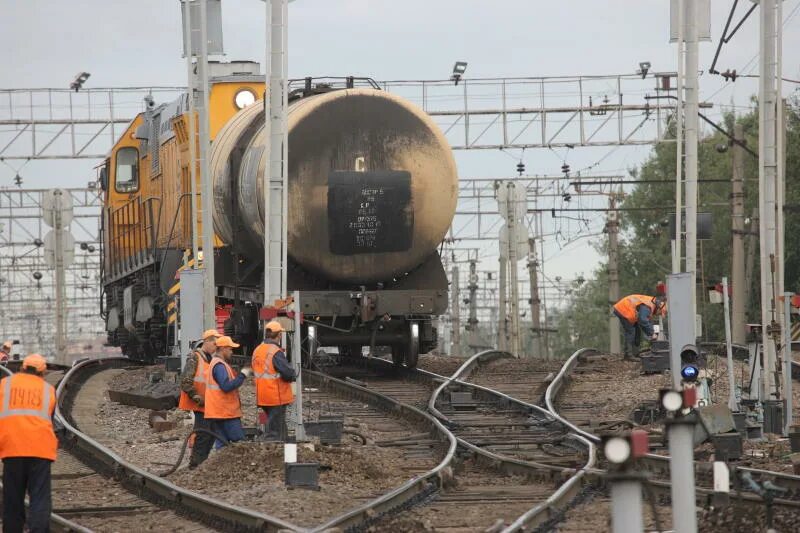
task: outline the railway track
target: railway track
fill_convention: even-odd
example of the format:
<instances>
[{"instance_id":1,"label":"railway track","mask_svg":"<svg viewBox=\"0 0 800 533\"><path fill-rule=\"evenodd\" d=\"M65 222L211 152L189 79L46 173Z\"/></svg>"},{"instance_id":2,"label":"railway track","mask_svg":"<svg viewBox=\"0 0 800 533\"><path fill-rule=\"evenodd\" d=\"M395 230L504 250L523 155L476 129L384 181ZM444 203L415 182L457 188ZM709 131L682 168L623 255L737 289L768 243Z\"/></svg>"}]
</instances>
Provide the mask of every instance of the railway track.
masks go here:
<instances>
[{"instance_id":1,"label":"railway track","mask_svg":"<svg viewBox=\"0 0 800 533\"><path fill-rule=\"evenodd\" d=\"M400 486L381 494L360 498L358 506L318 526L302 526L182 488L127 461L80 430L73 408L81 408L77 392L99 373L131 365L128 359L87 361L69 373L59 389L59 415L67 429L70 452L82 460L63 462L63 468L72 470L73 479L80 479L83 474L92 475L98 482L117 483L103 489L108 499L117 502L116 510L111 507L104 513L93 507L85 511L98 513L102 524L107 524L113 510L120 516L114 519L112 529L141 528L142 522L126 524L125 517L143 513L154 521L177 531L198 531L212 528L216 530L255 531L291 530L296 531L321 531L335 527L346 529L364 528L387 510L401 508L436 491L449 476L446 472L452 460L456 445L455 439L442 424L426 413L369 390L361 391L326 376L306 374L307 386L316 388L311 397L326 410L346 410L349 415L397 431L397 441L401 441L401 431L390 427L399 416L405 422L411 421L416 429L416 438L411 442L394 442L392 448L403 451L411 479ZM190 514L199 520L191 526L182 527L182 514ZM91 500L91 493L74 494L76 500ZM97 471L114 478L108 479L98 476ZM293 493L293 497L302 499L301 493Z\"/></svg>"},{"instance_id":2,"label":"railway track","mask_svg":"<svg viewBox=\"0 0 800 533\"><path fill-rule=\"evenodd\" d=\"M399 400L408 405L427 408L453 431L459 443L459 458L454 467L455 478L424 505L417 507L400 517L387 518L379 526L407 529L422 527L445 531L500 529L516 530L524 526L533 527L550 519L554 510L571 499L580 488L582 475L575 474L593 455L592 445L584 439L567 436L561 425L550 417L544 409L520 402L490 389L461 382L456 378L479 361L499 356L502 352L485 352L470 359L450 379L426 371L398 368L383 360L363 360L328 370L352 386L376 391ZM452 394L467 391L475 401L465 411L451 403Z\"/></svg>"},{"instance_id":3,"label":"railway track","mask_svg":"<svg viewBox=\"0 0 800 533\"><path fill-rule=\"evenodd\" d=\"M68 514L75 521L92 529L117 531L168 528L173 531L191 531L222 530L257 531L300 530L295 525L268 515L225 503L215 499L177 486L130 463L80 430L75 424L72 409L81 386L93 375L104 370L129 366L130 360L122 358L88 360L80 363L67 372L59 385L57 393L59 400L55 416L65 427L65 435L61 440L62 449L60 460L54 465L54 476L63 475L63 491L54 486L54 507L62 514Z\"/></svg>"},{"instance_id":4,"label":"railway track","mask_svg":"<svg viewBox=\"0 0 800 533\"><path fill-rule=\"evenodd\" d=\"M592 359L600 353L590 349L582 349L575 352L565 363L562 368L549 385L545 394L545 401L548 409L554 417L571 427L572 431L598 444L601 440L593 431L593 421L596 417L584 406L573 405L562 398L571 376L581 370L585 370L583 378L591 374ZM737 466L736 470L741 473L747 473L755 480L761 482L768 480L781 487L787 488L789 492L783 497L775 500L775 505L800 512L800 476L791 475L767 470ZM650 474L652 488L664 497L669 497L669 456L653 454L649 454L639 460L640 468ZM697 496L699 501L705 502L713 490L713 462L695 462L695 472ZM758 496L743 489L734 496L741 503L763 505L763 500ZM608 376L598 372L599 378L596 383L589 380L582 387L602 387L608 385Z\"/></svg>"}]
</instances>

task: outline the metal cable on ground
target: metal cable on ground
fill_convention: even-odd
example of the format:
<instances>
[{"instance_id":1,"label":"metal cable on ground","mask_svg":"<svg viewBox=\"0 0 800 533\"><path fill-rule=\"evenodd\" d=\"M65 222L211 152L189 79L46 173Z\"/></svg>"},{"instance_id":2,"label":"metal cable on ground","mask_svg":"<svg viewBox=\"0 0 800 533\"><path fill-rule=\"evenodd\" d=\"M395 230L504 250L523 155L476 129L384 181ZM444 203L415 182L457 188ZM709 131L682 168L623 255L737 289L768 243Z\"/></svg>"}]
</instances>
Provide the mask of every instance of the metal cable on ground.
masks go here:
<instances>
[{"instance_id":1,"label":"metal cable on ground","mask_svg":"<svg viewBox=\"0 0 800 533\"><path fill-rule=\"evenodd\" d=\"M178 458L174 466L173 466L167 471L156 474L160 477L165 477L172 474L178 469L184 458L188 443L192 436L199 432L208 434L214 437L225 446L229 445L229 441L223 436L213 431L201 428L199 428L192 431L185 439Z\"/></svg>"}]
</instances>

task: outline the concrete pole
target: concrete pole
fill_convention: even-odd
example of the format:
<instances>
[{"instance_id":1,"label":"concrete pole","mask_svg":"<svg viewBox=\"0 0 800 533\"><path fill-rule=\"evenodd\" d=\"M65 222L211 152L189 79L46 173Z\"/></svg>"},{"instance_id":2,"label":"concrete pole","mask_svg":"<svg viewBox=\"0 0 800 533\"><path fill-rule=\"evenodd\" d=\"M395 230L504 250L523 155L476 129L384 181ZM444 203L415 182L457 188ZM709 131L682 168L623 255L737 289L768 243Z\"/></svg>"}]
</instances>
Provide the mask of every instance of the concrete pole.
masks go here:
<instances>
[{"instance_id":1,"label":"concrete pole","mask_svg":"<svg viewBox=\"0 0 800 533\"><path fill-rule=\"evenodd\" d=\"M477 272L477 260L469 260L469 282L468 286L469 292L469 317L468 322L469 326L468 345L472 351L479 344L478 335L477 302L478 277Z\"/></svg>"},{"instance_id":2,"label":"concrete pole","mask_svg":"<svg viewBox=\"0 0 800 533\"><path fill-rule=\"evenodd\" d=\"M723 277L722 281L724 312L724 322L726 338L727 362L729 392L728 407L733 411L737 411L737 404L735 394L734 370L732 349L731 332L730 309L728 291L728 282L727 277Z\"/></svg>"},{"instance_id":3,"label":"concrete pole","mask_svg":"<svg viewBox=\"0 0 800 533\"><path fill-rule=\"evenodd\" d=\"M516 357L520 357L519 318L519 291L518 268L518 227L519 221L517 220L518 206L517 204L518 200L516 188L513 183L508 183L509 193L509 203L507 224L508 232L508 265L510 292L510 351Z\"/></svg>"},{"instance_id":4,"label":"concrete pole","mask_svg":"<svg viewBox=\"0 0 800 533\"><path fill-rule=\"evenodd\" d=\"M782 97L782 36L783 22L782 9L783 1L777 1L775 5L775 86L776 118L776 135L775 139L776 163L776 258L775 262L776 268L775 294L780 295L784 293L784 216L785 180L784 172L785 168L785 103ZM776 304L776 319L779 324L784 324L783 306Z\"/></svg>"},{"instance_id":5,"label":"concrete pole","mask_svg":"<svg viewBox=\"0 0 800 533\"><path fill-rule=\"evenodd\" d=\"M530 289L531 329L533 334L536 357L545 357L542 348L542 327L540 317L540 302L538 284L538 262L536 248L535 238L529 238L528 243L529 247L528 262Z\"/></svg>"},{"instance_id":6,"label":"concrete pole","mask_svg":"<svg viewBox=\"0 0 800 533\"><path fill-rule=\"evenodd\" d=\"M264 187L265 225L264 240L264 288L265 306L272 306L276 300L282 299L286 293L285 278L285 252L286 190L284 186L286 122L285 69L286 61L284 48L286 40L286 0L271 0L266 2L267 8L267 81L269 104L266 109L265 126L265 135L269 144L269 165Z\"/></svg>"},{"instance_id":7,"label":"concrete pole","mask_svg":"<svg viewBox=\"0 0 800 533\"><path fill-rule=\"evenodd\" d=\"M292 337L292 359L291 363L297 376L296 381L291 385L295 396L294 402L289 405L288 419L293 428L296 441L301 442L305 441L306 437L302 413L303 413L302 356L301 355L302 351L301 318L300 291L293 291L294 302L293 307L295 312L294 321L294 334Z\"/></svg>"},{"instance_id":8,"label":"concrete pole","mask_svg":"<svg viewBox=\"0 0 800 533\"><path fill-rule=\"evenodd\" d=\"M783 295L784 303L783 310L784 322L782 330L783 336L783 378L784 382L785 414L785 421L783 431L783 436L787 437L793 422L793 385L792 372L791 327L791 311L790 306L793 293L784 291Z\"/></svg>"},{"instance_id":9,"label":"concrete pole","mask_svg":"<svg viewBox=\"0 0 800 533\"><path fill-rule=\"evenodd\" d=\"M498 350L504 351L508 351L508 334L507 311L507 278L508 262L506 257L508 249L501 245L500 248L498 282Z\"/></svg>"},{"instance_id":10,"label":"concrete pole","mask_svg":"<svg viewBox=\"0 0 800 533\"><path fill-rule=\"evenodd\" d=\"M186 57L188 102L187 124L189 143L189 166L190 192L191 196L189 206L191 213L191 229L193 269L199 268L198 222L197 177L197 134L195 124L195 75L193 65L193 40L191 21L191 4L190 0L185 0L185 15L184 19L185 29L184 47L186 51Z\"/></svg>"},{"instance_id":11,"label":"concrete pole","mask_svg":"<svg viewBox=\"0 0 800 533\"><path fill-rule=\"evenodd\" d=\"M745 299L745 309L747 310L751 303L753 295L755 268L755 263L756 251L759 246L759 243L756 237L760 232L760 228L759 207L754 207L750 216L751 221L747 236L746 243L745 283L746 290Z\"/></svg>"},{"instance_id":12,"label":"concrete pole","mask_svg":"<svg viewBox=\"0 0 800 533\"><path fill-rule=\"evenodd\" d=\"M549 335L549 327L547 301L547 291L542 291L541 296L541 311L542 319L543 339L544 355L545 359L549 359L550 354ZM539 257L542 258L539 265L542 278L545 277L544 265L545 265L544 238L539 239ZM538 235L543 235L543 227L542 214L540 211L538 214L536 230Z\"/></svg>"},{"instance_id":13,"label":"concrete pole","mask_svg":"<svg viewBox=\"0 0 800 533\"><path fill-rule=\"evenodd\" d=\"M693 318L697 313L697 304L696 300L697 286L696 272L697 268L697 219L698 189L697 185L698 173L698 136L699 120L698 113L699 109L698 100L698 47L697 8L698 2L691 1L686 4L687 9L685 16L686 32L685 105L685 129L686 215L686 271L692 275L691 309Z\"/></svg>"},{"instance_id":14,"label":"concrete pole","mask_svg":"<svg viewBox=\"0 0 800 533\"><path fill-rule=\"evenodd\" d=\"M731 195L732 229L732 297L731 334L732 342L740 345L745 343L745 330L746 320L745 316L746 294L748 287L745 281L745 255L744 240L745 236L744 211L744 148L734 142L732 149L732 191ZM734 139L738 141L744 141L743 126L737 123L734 127Z\"/></svg>"},{"instance_id":15,"label":"concrete pole","mask_svg":"<svg viewBox=\"0 0 800 533\"><path fill-rule=\"evenodd\" d=\"M65 329L66 321L66 301L65 288L66 284L65 280L64 235L66 231L62 229L63 224L62 220L63 206L61 199L63 194L61 190L56 190L56 207L54 211L55 261L55 281L56 303L55 310L56 314L55 327L55 347L57 360L61 363L66 363L66 333Z\"/></svg>"},{"instance_id":16,"label":"concrete pole","mask_svg":"<svg viewBox=\"0 0 800 533\"><path fill-rule=\"evenodd\" d=\"M610 475L612 507L612 533L640 533L644 531L644 525L642 511L642 492L641 479L632 472L616 474Z\"/></svg>"},{"instance_id":17,"label":"concrete pole","mask_svg":"<svg viewBox=\"0 0 800 533\"><path fill-rule=\"evenodd\" d=\"M212 215L213 209L213 187L209 168L208 153L210 148L209 115L208 37L207 32L207 0L200 0L200 57L198 61L199 83L199 122L201 189L203 248L203 267L205 271L203 324L205 328L216 328L215 308L216 296L214 255L214 236Z\"/></svg>"},{"instance_id":18,"label":"concrete pole","mask_svg":"<svg viewBox=\"0 0 800 533\"><path fill-rule=\"evenodd\" d=\"M458 266L454 264L451 271L451 308L450 312L451 316L452 339L452 355L459 357L463 356L461 345L460 305L460 294L459 271Z\"/></svg>"},{"instance_id":19,"label":"concrete pole","mask_svg":"<svg viewBox=\"0 0 800 533\"><path fill-rule=\"evenodd\" d=\"M609 241L608 258L608 293L610 305L614 305L620 298L619 275L618 234L619 229L618 214L614 209L616 209L616 198L613 192L609 199L609 212L606 227L608 234ZM618 355L621 353L619 324L617 317L612 314L609 317L609 334L610 346L609 350L612 355Z\"/></svg>"},{"instance_id":20,"label":"concrete pole","mask_svg":"<svg viewBox=\"0 0 800 533\"><path fill-rule=\"evenodd\" d=\"M677 533L697 533L693 449L693 424L684 420L672 420L668 425L669 450L670 454L670 469L673 528Z\"/></svg>"},{"instance_id":21,"label":"concrete pole","mask_svg":"<svg viewBox=\"0 0 800 533\"><path fill-rule=\"evenodd\" d=\"M683 92L684 74L684 37L685 13L685 0L678 0L678 62L677 85L676 120L676 199L675 222L675 237L672 243L672 274L681 272L682 243L683 173L683 108L684 96Z\"/></svg>"},{"instance_id":22,"label":"concrete pole","mask_svg":"<svg viewBox=\"0 0 800 533\"><path fill-rule=\"evenodd\" d=\"M775 78L776 74L775 39L776 28L775 13L776 0L760 0L760 15L759 116L759 183L761 278L761 315L764 337L765 399L776 399L776 337L769 333L776 318L775 269L776 255L776 166L777 162L776 145L776 105Z\"/></svg>"}]
</instances>

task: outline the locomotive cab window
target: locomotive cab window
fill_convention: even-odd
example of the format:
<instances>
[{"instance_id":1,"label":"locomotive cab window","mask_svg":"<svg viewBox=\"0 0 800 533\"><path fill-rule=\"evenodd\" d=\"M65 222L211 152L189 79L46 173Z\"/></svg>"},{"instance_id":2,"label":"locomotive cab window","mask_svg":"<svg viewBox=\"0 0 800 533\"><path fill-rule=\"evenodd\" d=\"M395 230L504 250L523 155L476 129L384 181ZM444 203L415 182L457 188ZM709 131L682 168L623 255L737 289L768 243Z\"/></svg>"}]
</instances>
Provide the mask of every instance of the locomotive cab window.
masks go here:
<instances>
[{"instance_id":1,"label":"locomotive cab window","mask_svg":"<svg viewBox=\"0 0 800 533\"><path fill-rule=\"evenodd\" d=\"M120 193L135 192L138 188L139 181L138 156L138 150L133 147L125 147L118 150L116 154L115 179L115 190Z\"/></svg>"}]
</instances>

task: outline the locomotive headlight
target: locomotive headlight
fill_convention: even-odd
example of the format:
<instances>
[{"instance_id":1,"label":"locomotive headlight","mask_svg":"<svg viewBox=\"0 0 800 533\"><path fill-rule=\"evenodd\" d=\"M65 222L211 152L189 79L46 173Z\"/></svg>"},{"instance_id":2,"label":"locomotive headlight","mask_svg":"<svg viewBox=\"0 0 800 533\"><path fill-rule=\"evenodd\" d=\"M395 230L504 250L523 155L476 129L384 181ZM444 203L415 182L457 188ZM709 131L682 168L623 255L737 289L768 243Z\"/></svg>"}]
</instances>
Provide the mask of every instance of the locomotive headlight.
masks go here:
<instances>
[{"instance_id":1,"label":"locomotive headlight","mask_svg":"<svg viewBox=\"0 0 800 533\"><path fill-rule=\"evenodd\" d=\"M256 100L256 96L254 92L249 89L241 89L235 94L234 99L234 103L237 109L243 109L253 104Z\"/></svg>"}]
</instances>

